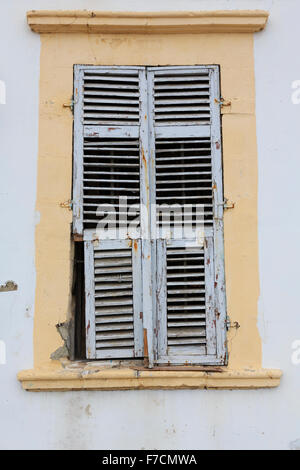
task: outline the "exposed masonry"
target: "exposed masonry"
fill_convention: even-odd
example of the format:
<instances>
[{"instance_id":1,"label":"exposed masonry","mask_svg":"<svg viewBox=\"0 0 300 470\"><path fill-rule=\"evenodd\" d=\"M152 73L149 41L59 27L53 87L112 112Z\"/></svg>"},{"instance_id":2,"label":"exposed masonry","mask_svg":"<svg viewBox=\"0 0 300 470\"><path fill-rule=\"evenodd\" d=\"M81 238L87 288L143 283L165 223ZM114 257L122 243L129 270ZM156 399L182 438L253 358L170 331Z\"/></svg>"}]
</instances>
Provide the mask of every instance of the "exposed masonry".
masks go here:
<instances>
[{"instance_id":1,"label":"exposed masonry","mask_svg":"<svg viewBox=\"0 0 300 470\"><path fill-rule=\"evenodd\" d=\"M57 330L59 333L64 342L64 344L51 354L50 358L53 360L58 360L64 358L69 358L71 354L72 348L71 340L72 336L71 331L72 333L73 323L72 321L65 321L67 322L57 324L56 326Z\"/></svg>"}]
</instances>

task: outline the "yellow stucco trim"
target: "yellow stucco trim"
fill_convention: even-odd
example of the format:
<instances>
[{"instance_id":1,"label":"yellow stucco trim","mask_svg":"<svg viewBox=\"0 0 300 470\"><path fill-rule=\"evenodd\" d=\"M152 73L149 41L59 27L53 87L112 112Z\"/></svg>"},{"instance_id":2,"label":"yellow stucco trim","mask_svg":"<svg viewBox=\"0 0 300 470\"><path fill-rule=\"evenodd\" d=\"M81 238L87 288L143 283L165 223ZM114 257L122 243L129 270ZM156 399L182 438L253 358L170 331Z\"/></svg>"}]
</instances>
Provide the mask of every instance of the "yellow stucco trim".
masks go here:
<instances>
[{"instance_id":1,"label":"yellow stucco trim","mask_svg":"<svg viewBox=\"0 0 300 470\"><path fill-rule=\"evenodd\" d=\"M123 390L134 389L138 390L147 389L244 389L273 388L279 385L282 371L269 369L257 370L229 370L222 372L184 371L167 371L120 369L100 369L88 367L81 367L76 370L59 368L54 370L45 370L41 369L24 371L20 372L18 377L26 391L57 391L80 390Z\"/></svg>"},{"instance_id":2,"label":"yellow stucco trim","mask_svg":"<svg viewBox=\"0 0 300 470\"><path fill-rule=\"evenodd\" d=\"M72 11L46 11L31 11L27 13L28 23L33 31L40 33L77 32L102 33L204 33L244 32L251 33L264 29L268 18L268 12L259 10L247 11L240 10L234 11L204 11L182 12L122 12Z\"/></svg>"},{"instance_id":3,"label":"yellow stucco trim","mask_svg":"<svg viewBox=\"0 0 300 470\"><path fill-rule=\"evenodd\" d=\"M259 288L257 211L257 161L253 33L212 33L190 34L191 29L187 28L188 33L176 34L94 34L83 32L54 32L41 34L38 179L36 210L40 213L40 221L36 228L36 294L34 324L34 370L22 372L17 376L26 390L52 390L174 388L254 388L279 386L281 371L262 370L262 344L257 325ZM151 371L114 368L110 370L99 365L93 367L50 360L50 355L64 344L55 326L72 318L72 298L71 293L73 257L71 238L72 213L60 204L72 198L72 114L65 104L70 102L73 91L73 64L107 65L175 65L216 64L220 65L222 97L231 105L224 107L222 119L224 181L224 195L235 203L235 208L225 213L224 221L225 241L225 270L228 313L232 322L240 325L239 329L232 328L228 333L229 364L219 372L195 371ZM214 18L249 18L253 15L266 20L267 13L250 12L213 13ZM128 24L128 17L140 21L146 15L137 13L108 13L101 16ZM183 13L158 13L152 15L152 21L163 18L164 22L182 19ZM33 18L57 19L57 12L30 12L28 24L33 25ZM82 12L59 12L60 19L68 22L69 27L77 17L84 19ZM213 12L203 13L196 18L210 19ZM94 18L84 12L86 24Z\"/></svg>"}]
</instances>

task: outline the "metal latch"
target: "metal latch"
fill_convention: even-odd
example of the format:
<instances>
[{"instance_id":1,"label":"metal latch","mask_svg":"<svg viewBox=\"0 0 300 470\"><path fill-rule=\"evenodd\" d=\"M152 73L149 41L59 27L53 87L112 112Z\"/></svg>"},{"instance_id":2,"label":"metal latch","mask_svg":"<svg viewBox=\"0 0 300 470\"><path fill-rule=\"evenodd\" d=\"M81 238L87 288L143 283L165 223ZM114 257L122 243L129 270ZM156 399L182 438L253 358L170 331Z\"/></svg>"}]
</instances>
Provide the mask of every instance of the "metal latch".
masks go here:
<instances>
[{"instance_id":1,"label":"metal latch","mask_svg":"<svg viewBox=\"0 0 300 470\"><path fill-rule=\"evenodd\" d=\"M223 204L224 210L226 210L233 209L235 206L235 202L229 201L228 198L224 198L224 200Z\"/></svg>"},{"instance_id":2,"label":"metal latch","mask_svg":"<svg viewBox=\"0 0 300 470\"><path fill-rule=\"evenodd\" d=\"M225 321L227 331L229 331L229 329L238 329L240 328L240 324L236 321L237 322L231 322L231 321L229 316L226 317L226 323Z\"/></svg>"}]
</instances>

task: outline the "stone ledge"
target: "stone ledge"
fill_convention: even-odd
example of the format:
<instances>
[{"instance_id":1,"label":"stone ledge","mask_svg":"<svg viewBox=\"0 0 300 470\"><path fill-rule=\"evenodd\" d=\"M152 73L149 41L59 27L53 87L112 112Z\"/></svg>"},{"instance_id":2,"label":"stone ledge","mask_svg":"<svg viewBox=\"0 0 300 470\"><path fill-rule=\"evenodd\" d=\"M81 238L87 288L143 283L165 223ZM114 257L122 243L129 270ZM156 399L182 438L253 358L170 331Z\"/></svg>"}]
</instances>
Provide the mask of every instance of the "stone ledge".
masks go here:
<instances>
[{"instance_id":1,"label":"stone ledge","mask_svg":"<svg viewBox=\"0 0 300 470\"><path fill-rule=\"evenodd\" d=\"M268 12L259 10L245 11L241 10L177 12L119 12L76 10L65 11L55 10L35 10L27 12L27 20L30 27L36 33L75 33L79 32L98 33L168 33L231 33L253 33L264 29L269 16Z\"/></svg>"},{"instance_id":2,"label":"stone ledge","mask_svg":"<svg viewBox=\"0 0 300 470\"><path fill-rule=\"evenodd\" d=\"M251 370L225 370L220 372L188 371L169 370L171 371L112 368L99 368L87 366L52 369L37 369L21 371L18 375L18 379L21 383L24 390L31 391L59 391L82 390L132 390L155 389L248 389L271 388L279 386L282 374L280 370L265 369Z\"/></svg>"}]
</instances>

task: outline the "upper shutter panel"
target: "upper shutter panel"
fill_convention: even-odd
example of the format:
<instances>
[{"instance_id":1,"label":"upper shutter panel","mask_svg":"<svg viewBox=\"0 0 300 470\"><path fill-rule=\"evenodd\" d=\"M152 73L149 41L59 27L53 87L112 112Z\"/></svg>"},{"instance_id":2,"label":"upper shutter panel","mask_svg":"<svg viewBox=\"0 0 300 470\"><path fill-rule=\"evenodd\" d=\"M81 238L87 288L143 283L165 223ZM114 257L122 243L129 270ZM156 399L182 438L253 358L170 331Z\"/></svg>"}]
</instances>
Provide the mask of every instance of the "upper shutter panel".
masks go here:
<instances>
[{"instance_id":1,"label":"upper shutter panel","mask_svg":"<svg viewBox=\"0 0 300 470\"><path fill-rule=\"evenodd\" d=\"M84 71L83 84L84 90L83 113L84 125L139 125L139 74L138 70L117 69L87 69Z\"/></svg>"},{"instance_id":2,"label":"upper shutter panel","mask_svg":"<svg viewBox=\"0 0 300 470\"><path fill-rule=\"evenodd\" d=\"M130 67L126 68L83 66L75 66L75 79L74 94L75 98L74 117L74 136L73 201L73 232L79 234L83 234L83 230L95 228L97 224L106 214L110 215L115 214L117 225L123 209L119 207L119 197L127 198L127 203L131 205L140 203L140 146L139 142L141 105L140 100L141 76L141 68ZM139 215L138 210L130 217L135 220Z\"/></svg>"},{"instance_id":3,"label":"upper shutter panel","mask_svg":"<svg viewBox=\"0 0 300 470\"><path fill-rule=\"evenodd\" d=\"M167 68L160 69L156 68L150 69L150 87L152 91L152 107L153 111L152 124L154 128L155 140L155 201L157 206L156 229L158 238L165 238L174 235L176 222L173 213L171 213L171 232L166 230L169 221L164 221L159 207L166 204L170 207L181 206L186 230L181 238L189 238L191 232L196 229L196 224L203 220L203 225L213 227L213 191L211 125L212 118L211 95L211 69L204 67Z\"/></svg>"}]
</instances>

